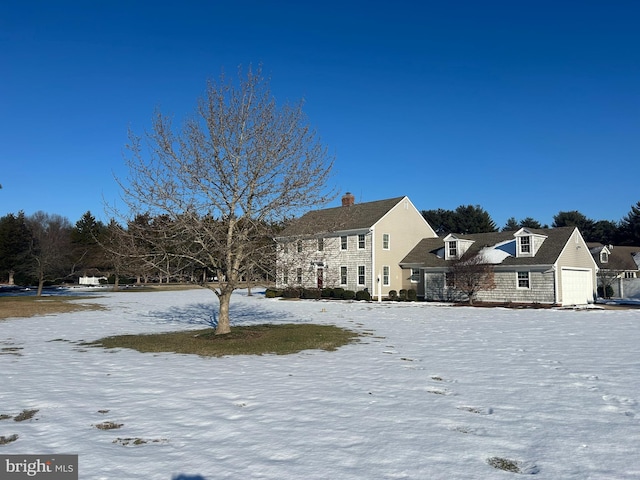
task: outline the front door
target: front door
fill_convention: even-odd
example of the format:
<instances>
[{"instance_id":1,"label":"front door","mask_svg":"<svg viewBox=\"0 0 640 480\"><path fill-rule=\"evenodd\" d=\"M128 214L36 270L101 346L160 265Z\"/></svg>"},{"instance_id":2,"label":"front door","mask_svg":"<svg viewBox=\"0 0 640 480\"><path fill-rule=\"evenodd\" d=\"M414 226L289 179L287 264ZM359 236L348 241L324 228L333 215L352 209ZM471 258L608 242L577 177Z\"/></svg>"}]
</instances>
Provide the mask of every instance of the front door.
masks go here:
<instances>
[{"instance_id":1,"label":"front door","mask_svg":"<svg viewBox=\"0 0 640 480\"><path fill-rule=\"evenodd\" d=\"M317 268L317 287L318 289L322 289L323 287L323 269L324 268L321 267Z\"/></svg>"}]
</instances>

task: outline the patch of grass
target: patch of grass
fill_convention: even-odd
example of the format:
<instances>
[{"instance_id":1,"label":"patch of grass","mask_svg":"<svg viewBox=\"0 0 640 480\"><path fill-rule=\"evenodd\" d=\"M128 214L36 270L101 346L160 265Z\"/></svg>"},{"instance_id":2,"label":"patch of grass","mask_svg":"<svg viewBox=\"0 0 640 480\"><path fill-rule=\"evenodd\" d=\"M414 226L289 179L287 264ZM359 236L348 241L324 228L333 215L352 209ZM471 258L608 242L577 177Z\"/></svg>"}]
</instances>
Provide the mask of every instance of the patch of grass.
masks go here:
<instances>
[{"instance_id":1,"label":"patch of grass","mask_svg":"<svg viewBox=\"0 0 640 480\"><path fill-rule=\"evenodd\" d=\"M498 457L492 457L487 459L487 463L494 468L505 471L521 474L530 474L534 475L539 473L539 469L534 463L524 462Z\"/></svg>"},{"instance_id":2,"label":"patch of grass","mask_svg":"<svg viewBox=\"0 0 640 480\"><path fill-rule=\"evenodd\" d=\"M102 423L93 425L98 429L103 430L108 430L117 429L121 428L124 425L113 422L104 422Z\"/></svg>"},{"instance_id":3,"label":"patch of grass","mask_svg":"<svg viewBox=\"0 0 640 480\"><path fill-rule=\"evenodd\" d=\"M9 419L13 418L13 416L5 414L0 414L0 421L3 420Z\"/></svg>"},{"instance_id":4,"label":"patch of grass","mask_svg":"<svg viewBox=\"0 0 640 480\"><path fill-rule=\"evenodd\" d=\"M194 354L202 356L251 355L275 354L282 355L295 353L305 350L318 349L332 351L342 346L353 342L359 337L358 333L335 326L308 324L291 324L275 325L268 324L232 328L231 333L224 335L215 335L212 329L143 335L125 335L104 338L86 345L108 348L130 348L144 353L151 352L173 352L183 354Z\"/></svg>"},{"instance_id":5,"label":"patch of grass","mask_svg":"<svg viewBox=\"0 0 640 480\"><path fill-rule=\"evenodd\" d=\"M14 435L6 436L0 436L0 445L5 445L12 442L17 440L18 439L18 435L16 434L12 434Z\"/></svg>"},{"instance_id":6,"label":"patch of grass","mask_svg":"<svg viewBox=\"0 0 640 480\"><path fill-rule=\"evenodd\" d=\"M0 297L0 320L17 317L30 317L51 314L64 313L85 310L103 310L104 306L93 304L88 304L72 303L73 300L86 299L86 297L72 296L42 297L28 296L30 297Z\"/></svg>"},{"instance_id":7,"label":"patch of grass","mask_svg":"<svg viewBox=\"0 0 640 480\"><path fill-rule=\"evenodd\" d=\"M32 419L39 410L37 409L30 409L32 410L25 409L19 414L15 417L14 416L14 421L19 422L20 422Z\"/></svg>"},{"instance_id":8,"label":"patch of grass","mask_svg":"<svg viewBox=\"0 0 640 480\"><path fill-rule=\"evenodd\" d=\"M111 443L116 443L125 446L136 446L143 445L149 443L165 443L168 441L165 439L154 439L148 440L150 439L136 438L118 438Z\"/></svg>"}]
</instances>

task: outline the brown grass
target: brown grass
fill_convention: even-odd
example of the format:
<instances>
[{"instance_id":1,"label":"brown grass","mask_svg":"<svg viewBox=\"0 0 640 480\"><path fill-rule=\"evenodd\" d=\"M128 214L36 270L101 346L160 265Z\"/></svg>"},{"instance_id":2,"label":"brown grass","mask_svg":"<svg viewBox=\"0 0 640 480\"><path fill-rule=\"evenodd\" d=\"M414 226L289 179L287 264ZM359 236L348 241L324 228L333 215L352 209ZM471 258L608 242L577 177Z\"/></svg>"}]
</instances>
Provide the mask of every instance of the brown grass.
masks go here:
<instances>
[{"instance_id":1,"label":"brown grass","mask_svg":"<svg viewBox=\"0 0 640 480\"><path fill-rule=\"evenodd\" d=\"M358 333L335 326L308 324L295 324L273 325L267 324L232 328L231 333L224 335L215 335L211 329L194 331L187 331L142 335L124 335L104 338L84 345L108 348L128 348L143 352L173 352L183 354L194 354L202 356L247 355L277 354L279 355L296 353L305 350L318 349L331 351L355 341L359 337Z\"/></svg>"},{"instance_id":2,"label":"brown grass","mask_svg":"<svg viewBox=\"0 0 640 480\"><path fill-rule=\"evenodd\" d=\"M78 311L85 310L102 310L105 308L100 305L75 303L74 300L83 299L87 297L71 296L47 297L24 296L26 297L0 297L0 320L18 317L29 317Z\"/></svg>"}]
</instances>

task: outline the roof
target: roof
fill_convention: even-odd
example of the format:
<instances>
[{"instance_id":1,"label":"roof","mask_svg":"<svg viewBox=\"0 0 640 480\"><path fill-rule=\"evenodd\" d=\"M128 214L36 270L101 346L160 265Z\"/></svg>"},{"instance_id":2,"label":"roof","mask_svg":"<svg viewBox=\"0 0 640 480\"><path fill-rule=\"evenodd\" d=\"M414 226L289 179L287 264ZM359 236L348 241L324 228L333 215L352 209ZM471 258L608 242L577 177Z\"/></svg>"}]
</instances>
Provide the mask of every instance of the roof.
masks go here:
<instances>
[{"instance_id":1,"label":"roof","mask_svg":"<svg viewBox=\"0 0 640 480\"><path fill-rule=\"evenodd\" d=\"M515 231L494 232L477 234L455 235L457 238L474 241L467 251L470 255L476 253L486 247L488 251L484 258L491 259L489 263L498 263L502 265L550 265L555 263L575 230L575 227L560 227L551 229L535 229L527 228L526 230L535 235L543 235L547 237L533 257L516 257ZM443 238L427 238L420 241L416 247L399 263L403 265L419 265L425 267L446 267L451 264L452 260L444 261L443 254L444 242Z\"/></svg>"},{"instance_id":2,"label":"roof","mask_svg":"<svg viewBox=\"0 0 640 480\"><path fill-rule=\"evenodd\" d=\"M599 243L587 243L588 247L592 253L594 259L599 267L604 269L625 270L640 270L640 247L636 246L619 246L607 245L606 247L609 253L607 263L601 263L599 254L605 246Z\"/></svg>"},{"instance_id":3,"label":"roof","mask_svg":"<svg viewBox=\"0 0 640 480\"><path fill-rule=\"evenodd\" d=\"M406 197L402 196L388 199L326 209L311 211L295 220L280 233L278 237L286 237L353 230L357 230L369 228L376 224L381 218Z\"/></svg>"}]
</instances>

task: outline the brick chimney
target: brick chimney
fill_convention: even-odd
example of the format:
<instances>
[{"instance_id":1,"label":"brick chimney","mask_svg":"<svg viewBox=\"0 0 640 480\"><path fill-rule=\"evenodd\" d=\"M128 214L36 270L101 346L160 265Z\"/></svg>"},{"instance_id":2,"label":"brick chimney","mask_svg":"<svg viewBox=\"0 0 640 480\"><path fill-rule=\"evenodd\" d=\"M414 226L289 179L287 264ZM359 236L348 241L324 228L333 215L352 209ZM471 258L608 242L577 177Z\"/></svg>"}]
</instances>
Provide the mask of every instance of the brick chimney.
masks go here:
<instances>
[{"instance_id":1,"label":"brick chimney","mask_svg":"<svg viewBox=\"0 0 640 480\"><path fill-rule=\"evenodd\" d=\"M347 206L351 206L355 204L355 199L354 195L349 192L346 192L344 196L343 194L342 201L342 205L343 207Z\"/></svg>"}]
</instances>

